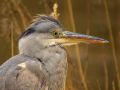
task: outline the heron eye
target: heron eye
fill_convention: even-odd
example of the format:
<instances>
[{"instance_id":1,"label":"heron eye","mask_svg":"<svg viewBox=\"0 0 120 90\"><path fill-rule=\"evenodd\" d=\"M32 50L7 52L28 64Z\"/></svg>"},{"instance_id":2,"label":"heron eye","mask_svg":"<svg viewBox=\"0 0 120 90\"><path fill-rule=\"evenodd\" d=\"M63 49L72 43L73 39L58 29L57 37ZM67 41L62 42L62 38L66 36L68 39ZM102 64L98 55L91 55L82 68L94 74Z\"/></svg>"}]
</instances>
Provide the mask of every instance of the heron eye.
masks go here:
<instances>
[{"instance_id":1,"label":"heron eye","mask_svg":"<svg viewBox=\"0 0 120 90\"><path fill-rule=\"evenodd\" d=\"M59 36L59 32L57 31L53 31L52 34L53 36L58 37Z\"/></svg>"}]
</instances>

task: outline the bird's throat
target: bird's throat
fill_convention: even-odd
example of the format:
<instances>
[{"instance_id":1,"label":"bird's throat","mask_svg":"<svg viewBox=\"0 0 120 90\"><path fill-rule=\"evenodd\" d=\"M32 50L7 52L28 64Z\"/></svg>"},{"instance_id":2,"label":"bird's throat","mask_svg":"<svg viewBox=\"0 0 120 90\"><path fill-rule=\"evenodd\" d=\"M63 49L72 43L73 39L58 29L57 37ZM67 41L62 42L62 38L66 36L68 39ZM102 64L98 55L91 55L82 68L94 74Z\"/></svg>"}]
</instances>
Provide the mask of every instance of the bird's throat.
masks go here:
<instances>
[{"instance_id":1,"label":"bird's throat","mask_svg":"<svg viewBox=\"0 0 120 90\"><path fill-rule=\"evenodd\" d=\"M43 56L41 59L44 64L44 65L47 70L49 74L50 79L49 84L49 90L56 90L57 87L57 90L64 90L66 80L67 66L67 58L66 51L62 48L55 46L57 47L50 47L42 52Z\"/></svg>"}]
</instances>

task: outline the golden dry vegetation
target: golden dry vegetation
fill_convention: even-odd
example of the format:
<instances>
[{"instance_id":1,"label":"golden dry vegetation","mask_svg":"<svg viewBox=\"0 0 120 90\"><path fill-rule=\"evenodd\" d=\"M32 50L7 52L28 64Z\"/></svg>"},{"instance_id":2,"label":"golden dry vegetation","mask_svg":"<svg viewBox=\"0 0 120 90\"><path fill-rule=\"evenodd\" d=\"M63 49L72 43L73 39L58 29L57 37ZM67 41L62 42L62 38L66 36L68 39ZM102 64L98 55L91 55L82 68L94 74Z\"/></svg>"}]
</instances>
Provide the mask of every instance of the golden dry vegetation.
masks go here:
<instances>
[{"instance_id":1,"label":"golden dry vegetation","mask_svg":"<svg viewBox=\"0 0 120 90\"><path fill-rule=\"evenodd\" d=\"M36 14L45 14L50 16L51 12L57 19L59 15L59 19L67 29L71 31L76 32L87 34L104 38L110 41L110 43L109 44L97 45L89 45L81 44L76 46L68 47L67 46L67 50L69 53L69 58L68 60L69 64L67 80L66 85L66 90L120 90L120 57L120 39L119 41L120 35L120 2L119 0L113 1L115 0L0 0L0 48L1 46L0 52L1 64L6 60L12 56L18 53L17 44L18 38L22 31L24 31L27 26L29 25ZM58 3L58 9L57 9L55 8L54 12L58 10L59 14L57 13L52 13L53 10L53 5L54 3Z\"/></svg>"}]
</instances>

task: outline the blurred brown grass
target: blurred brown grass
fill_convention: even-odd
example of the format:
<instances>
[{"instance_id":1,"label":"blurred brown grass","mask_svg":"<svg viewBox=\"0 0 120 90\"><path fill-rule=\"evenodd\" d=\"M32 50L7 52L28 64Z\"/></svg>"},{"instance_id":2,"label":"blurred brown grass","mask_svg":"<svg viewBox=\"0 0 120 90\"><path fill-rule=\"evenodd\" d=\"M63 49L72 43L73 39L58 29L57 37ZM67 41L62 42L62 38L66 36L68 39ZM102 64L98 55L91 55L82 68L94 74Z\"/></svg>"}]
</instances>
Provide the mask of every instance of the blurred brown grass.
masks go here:
<instances>
[{"instance_id":1,"label":"blurred brown grass","mask_svg":"<svg viewBox=\"0 0 120 90\"><path fill-rule=\"evenodd\" d=\"M117 81L118 89L120 90L120 77L118 64L117 60L117 56L115 47L115 43L112 31L112 29L110 17L109 11L108 7L107 0L104 0L104 5L106 14L105 12L106 16L106 18L108 27L109 33L111 44L112 52L114 60L113 58L114 62L114 64L115 68ZM107 69L105 69L106 73L107 74ZM105 75L107 76L109 75Z\"/></svg>"},{"instance_id":2,"label":"blurred brown grass","mask_svg":"<svg viewBox=\"0 0 120 90\"><path fill-rule=\"evenodd\" d=\"M111 21L110 15L108 7L108 1L104 0L103 0L104 4L105 13L107 24L109 35L111 43L110 44L112 51L114 66L116 71L115 73L117 80L116 79L112 81L108 80L110 79L109 76L108 67L105 61L103 64L104 68L104 82L106 83L100 83L99 79L95 81L97 86L97 89L93 89L95 88L91 86L91 82L88 78L86 74L87 73L87 69L84 69L83 65L81 61L81 49L79 46L75 46L75 53L76 51L75 57L76 57L74 61L70 59L69 58L69 62L68 75L66 85L66 90L120 90L120 79L118 61L115 47L115 43L113 34L112 30ZM1 32L1 36L6 38L11 44L11 56L15 55L17 52L17 41L18 37L21 33L25 29L32 19L32 16L30 12L25 6L22 2L21 0L3 0L0 8L2 10L0 13L1 24L0 27L2 31ZM72 30L75 32L77 32L73 6L73 2L72 0L68 0L66 1L69 18L71 29ZM47 2L47 0L42 0L44 4L44 9L46 13L47 14L51 12L52 10L51 2L53 5L54 4L54 0L52 0ZM89 34L90 34L91 31L90 26L90 10L89 0L88 1L87 5L88 9L87 16L88 17L87 22L87 28L86 33ZM87 50L86 51L87 55L89 54L88 50L89 48L90 47L86 46ZM112 89L109 88L110 82L112 86ZM77 70L75 70L76 68L77 67ZM57 0L55 0L56 3ZM62 12L59 13L62 14ZM74 75L75 75L77 76L75 77ZM6 24L5 26L3 25ZM7 24L7 29L6 27ZM73 74L74 73L75 71L75 74ZM76 64L77 66L75 66ZM117 81L117 84L116 82ZM106 85L103 85L104 84Z\"/></svg>"}]
</instances>

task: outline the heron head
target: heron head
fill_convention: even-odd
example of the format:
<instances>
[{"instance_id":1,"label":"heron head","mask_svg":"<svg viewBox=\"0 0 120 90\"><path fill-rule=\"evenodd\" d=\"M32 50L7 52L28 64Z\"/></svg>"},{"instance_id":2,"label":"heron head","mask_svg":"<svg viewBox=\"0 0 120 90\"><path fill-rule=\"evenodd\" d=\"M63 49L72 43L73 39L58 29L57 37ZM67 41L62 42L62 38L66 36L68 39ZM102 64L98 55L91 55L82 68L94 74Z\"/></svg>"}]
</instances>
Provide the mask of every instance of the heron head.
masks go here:
<instances>
[{"instance_id":1,"label":"heron head","mask_svg":"<svg viewBox=\"0 0 120 90\"><path fill-rule=\"evenodd\" d=\"M43 16L41 16L35 20L33 22L27 29L25 32L24 31L20 37L20 42L25 42L25 44L29 44L30 45L34 44L34 46L37 44L42 46L43 47L47 47L59 44L64 46L68 45L72 45L82 43L80 42L87 43L108 43L108 41L101 38L91 36L87 35L85 35L73 32L67 31L65 29L58 20L54 19L53 17L49 16L41 15Z\"/></svg>"}]
</instances>

